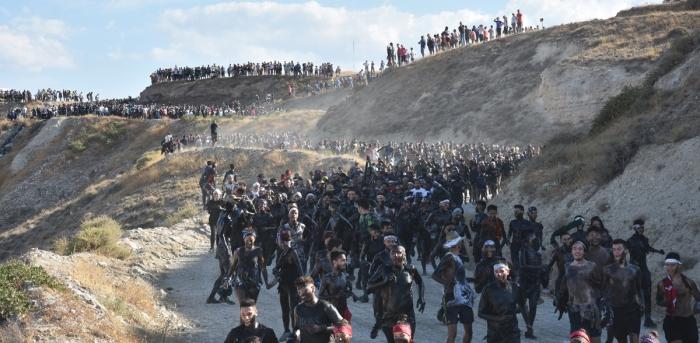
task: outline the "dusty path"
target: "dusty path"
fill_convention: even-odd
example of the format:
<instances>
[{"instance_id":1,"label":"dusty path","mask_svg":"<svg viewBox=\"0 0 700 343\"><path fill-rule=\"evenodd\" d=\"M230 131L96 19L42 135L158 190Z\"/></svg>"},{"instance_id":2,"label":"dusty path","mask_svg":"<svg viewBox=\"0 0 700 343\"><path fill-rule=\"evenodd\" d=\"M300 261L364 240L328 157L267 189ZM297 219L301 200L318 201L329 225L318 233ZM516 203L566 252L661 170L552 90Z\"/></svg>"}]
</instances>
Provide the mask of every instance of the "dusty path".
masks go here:
<instances>
[{"instance_id":1,"label":"dusty path","mask_svg":"<svg viewBox=\"0 0 700 343\"><path fill-rule=\"evenodd\" d=\"M166 272L161 279L161 287L168 290L170 300L177 304L177 311L193 323L193 328L182 337L189 342L223 342L229 330L238 324L238 305L214 304L206 305L205 301L218 274L218 267L213 254L209 253L206 239L203 235L202 244L191 251L191 255L183 257ZM435 282L428 278L426 292L426 309L423 314L417 313L417 331L416 342L444 342L446 337L446 327L437 322L435 316L441 297L442 288ZM535 324L535 334L539 337L536 341L522 338L524 342L564 342L568 332L568 321L566 317L559 321L554 316L550 298L545 298L545 303L538 308L538 317ZM276 288L261 291L259 300L260 322L274 329L279 336L283 333ZM372 341L368 336L373 321L371 304L354 303L350 302L353 319L354 342L384 342L382 337ZM486 333L486 322L477 318L474 324L475 337L474 342L481 342ZM518 317L521 329L524 330L524 323L522 317Z\"/></svg>"}]
</instances>

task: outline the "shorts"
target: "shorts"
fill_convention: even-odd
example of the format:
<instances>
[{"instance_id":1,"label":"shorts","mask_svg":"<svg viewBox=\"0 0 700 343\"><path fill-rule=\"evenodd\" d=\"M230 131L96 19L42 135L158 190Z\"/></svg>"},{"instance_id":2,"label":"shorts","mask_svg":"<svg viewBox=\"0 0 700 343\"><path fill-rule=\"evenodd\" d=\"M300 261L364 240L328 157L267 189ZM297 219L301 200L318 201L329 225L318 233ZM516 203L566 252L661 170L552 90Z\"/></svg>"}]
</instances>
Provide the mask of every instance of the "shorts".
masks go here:
<instances>
[{"instance_id":1,"label":"shorts","mask_svg":"<svg viewBox=\"0 0 700 343\"><path fill-rule=\"evenodd\" d=\"M663 323L663 328L666 340L670 342L677 340L684 342L698 342L697 322L694 316L684 317L679 317L665 316Z\"/></svg>"},{"instance_id":2,"label":"shorts","mask_svg":"<svg viewBox=\"0 0 700 343\"><path fill-rule=\"evenodd\" d=\"M447 306L445 316L447 325L451 325L459 323L466 324L472 324L474 320L473 309L466 305L457 305L455 306Z\"/></svg>"},{"instance_id":3,"label":"shorts","mask_svg":"<svg viewBox=\"0 0 700 343\"><path fill-rule=\"evenodd\" d=\"M613 307L613 320L611 329L614 336L619 342L626 342L626 336L632 334L639 335L640 332L641 320L642 315L640 309L637 305L632 305L625 307Z\"/></svg>"},{"instance_id":4,"label":"shorts","mask_svg":"<svg viewBox=\"0 0 700 343\"><path fill-rule=\"evenodd\" d=\"M600 325L594 326L594 321L592 320L582 318L579 312L569 312L570 328L570 332L574 332L580 329L585 329L588 333L590 337L601 337L601 330Z\"/></svg>"}]
</instances>

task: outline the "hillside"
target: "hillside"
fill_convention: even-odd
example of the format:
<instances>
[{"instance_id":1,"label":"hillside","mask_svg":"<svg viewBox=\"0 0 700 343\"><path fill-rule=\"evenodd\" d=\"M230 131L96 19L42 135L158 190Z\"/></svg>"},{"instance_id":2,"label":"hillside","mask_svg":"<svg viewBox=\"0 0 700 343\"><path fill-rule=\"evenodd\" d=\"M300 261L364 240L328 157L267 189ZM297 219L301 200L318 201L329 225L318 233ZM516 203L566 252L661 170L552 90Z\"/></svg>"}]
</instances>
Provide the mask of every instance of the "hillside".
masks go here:
<instances>
[{"instance_id":1,"label":"hillside","mask_svg":"<svg viewBox=\"0 0 700 343\"><path fill-rule=\"evenodd\" d=\"M201 168L211 159L219 161L223 165L234 162L243 180L251 180L260 172L276 176L290 168L302 173L318 168L348 164L351 160L307 152L247 149L211 148L188 150L165 159L159 152L159 142L168 131L177 136L186 133L205 133L209 120L181 121L147 121L112 118L85 117L81 118L56 118L43 122L27 122L25 128L16 136L8 153L0 158L0 231L0 260L20 255L32 247L48 248L58 238L73 233L84 217L104 214L112 216L127 228L150 227L176 222L192 213L199 193L197 182ZM306 122L313 123L319 112L304 115L291 112L264 118L219 119L221 134L229 132L259 132L264 129L285 129L287 125L293 125L303 134Z\"/></svg>"},{"instance_id":2,"label":"hillside","mask_svg":"<svg viewBox=\"0 0 700 343\"><path fill-rule=\"evenodd\" d=\"M659 66L636 88L628 88L609 101L594 122L594 129L587 133L561 131L557 138L549 142L540 158L524 165L523 172L509 182L495 202L503 206L521 203L527 206L537 206L547 232L567 223L580 214L589 219L593 216L601 216L613 237L627 238L633 234L631 227L633 219L642 218L646 220L646 234L653 246L670 251L678 251L684 259L684 269L694 279L700 278L700 268L697 263L700 250L697 244L697 236L700 231L700 196L700 96L700 29L685 35L681 34L673 40L673 46L660 60ZM662 254L651 254L650 266L656 281L662 274Z\"/></svg>"},{"instance_id":3,"label":"hillside","mask_svg":"<svg viewBox=\"0 0 700 343\"><path fill-rule=\"evenodd\" d=\"M655 6L649 9L630 11L610 19L569 24L489 42L473 47L460 48L387 72L337 106L331 107L318 124L319 131L328 137L344 136L410 140L447 140L515 144L542 144L562 130L587 130L593 118L609 97L617 93L626 85L639 83L669 44L668 36L672 29L700 27L700 11L685 11L673 6Z\"/></svg>"},{"instance_id":4,"label":"hillside","mask_svg":"<svg viewBox=\"0 0 700 343\"><path fill-rule=\"evenodd\" d=\"M236 99L245 105L249 104L255 101L263 101L268 94L272 95L275 100L283 100L289 98L288 82L299 90L303 89L303 85L315 81L316 77L301 77L297 78L278 76L251 76L236 78L218 78L190 81L164 82L151 85L142 91L140 95L140 101L147 103L178 104L218 104Z\"/></svg>"}]
</instances>

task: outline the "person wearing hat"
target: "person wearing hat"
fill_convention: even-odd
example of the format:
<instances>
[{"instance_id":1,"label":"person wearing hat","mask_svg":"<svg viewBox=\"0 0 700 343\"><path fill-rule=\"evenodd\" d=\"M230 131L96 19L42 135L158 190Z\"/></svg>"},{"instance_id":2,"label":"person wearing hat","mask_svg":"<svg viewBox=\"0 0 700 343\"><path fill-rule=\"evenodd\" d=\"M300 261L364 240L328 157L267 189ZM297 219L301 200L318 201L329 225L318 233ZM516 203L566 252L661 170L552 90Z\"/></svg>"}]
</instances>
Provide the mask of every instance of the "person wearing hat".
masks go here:
<instances>
[{"instance_id":1,"label":"person wearing hat","mask_svg":"<svg viewBox=\"0 0 700 343\"><path fill-rule=\"evenodd\" d=\"M256 238L256 234L251 225L248 230L243 231L243 236L244 246L237 248L233 255L232 266L229 272L229 278L233 280L234 292L240 304L245 299L250 299L257 302L261 286L264 280L266 286L269 285L267 271L262 249L255 245Z\"/></svg>"},{"instance_id":2,"label":"person wearing hat","mask_svg":"<svg viewBox=\"0 0 700 343\"><path fill-rule=\"evenodd\" d=\"M629 252L630 263L639 267L642 279L642 292L644 300L644 314L645 318L644 327L655 327L656 325L651 318L651 286L652 288L651 274L647 262L647 255L651 253L658 253L664 256L665 252L663 249L656 249L649 244L648 238L644 235L645 227L644 228L645 221L642 219L634 219L632 227L634 233L627 241Z\"/></svg>"},{"instance_id":3,"label":"person wearing hat","mask_svg":"<svg viewBox=\"0 0 700 343\"><path fill-rule=\"evenodd\" d=\"M601 312L597 303L601 300L604 283L604 276L601 267L595 263L585 259L585 243L578 241L572 244L572 254L575 260L566 266L566 272L561 284L559 293L556 302L559 313L568 312L571 332L584 328L590 336L592 342L596 343L600 342L602 323Z\"/></svg>"},{"instance_id":4,"label":"person wearing hat","mask_svg":"<svg viewBox=\"0 0 700 343\"><path fill-rule=\"evenodd\" d=\"M454 231L451 231L446 234L445 242L442 246L448 251L440 260L440 262L432 276L434 280L443 285L443 300L445 315L444 320L448 327L448 334L447 343L454 343L457 335L457 324L462 323L464 330L463 342L470 342L472 337L472 325L474 318L473 309L475 292L467 282L464 264L460 255L460 250L464 238L460 236Z\"/></svg>"},{"instance_id":5,"label":"person wearing hat","mask_svg":"<svg viewBox=\"0 0 700 343\"><path fill-rule=\"evenodd\" d=\"M682 263L680 255L675 252L671 252L666 255L664 263L664 269L667 275L657 284L656 299L657 305L662 306L666 308L666 315L663 322L663 329L667 342L698 342L698 329L695 317L697 301L700 301L700 292L696 283L681 272Z\"/></svg>"},{"instance_id":6,"label":"person wearing hat","mask_svg":"<svg viewBox=\"0 0 700 343\"><path fill-rule=\"evenodd\" d=\"M495 276L495 280L486 286L481 296L479 304L478 316L487 321L487 334L486 339L487 343L520 343L520 331L518 327L517 313L518 302L520 298L518 285L509 279L510 269L507 264L499 262L493 265L493 271Z\"/></svg>"}]
</instances>

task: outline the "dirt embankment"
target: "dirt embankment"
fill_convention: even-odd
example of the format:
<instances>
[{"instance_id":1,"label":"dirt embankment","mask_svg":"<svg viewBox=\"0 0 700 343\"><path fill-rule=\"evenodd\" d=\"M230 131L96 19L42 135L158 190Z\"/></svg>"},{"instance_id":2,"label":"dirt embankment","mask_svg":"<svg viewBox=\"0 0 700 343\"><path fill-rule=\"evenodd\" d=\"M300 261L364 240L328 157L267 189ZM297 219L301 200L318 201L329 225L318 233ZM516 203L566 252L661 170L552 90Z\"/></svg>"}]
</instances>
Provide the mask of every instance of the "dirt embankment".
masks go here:
<instances>
[{"instance_id":1,"label":"dirt embankment","mask_svg":"<svg viewBox=\"0 0 700 343\"><path fill-rule=\"evenodd\" d=\"M143 90L140 95L140 101L147 103L178 104L217 104L239 100L244 105L265 100L268 93L276 100L285 100L290 99L288 85L292 85L300 92L307 83L315 82L316 77L255 76L236 78L218 78L190 81L165 82L152 85Z\"/></svg>"},{"instance_id":2,"label":"dirt embankment","mask_svg":"<svg viewBox=\"0 0 700 343\"><path fill-rule=\"evenodd\" d=\"M181 121L150 121L87 117L82 118L61 118L31 123L15 138L12 149L0 159L0 260L20 255L32 247L48 248L55 239L74 233L83 217L105 214L113 217L127 228L158 226L176 222L190 212L199 199L197 181L202 168L207 160L217 160L222 167L234 162L243 180L252 182L259 171L271 175L280 175L288 168L303 174L315 168L325 169L351 163L349 159L306 152L219 148L187 151L173 155L165 159L159 153L159 142L168 131L178 136L188 133L205 133L209 124L209 120ZM291 112L263 118L228 119L219 121L221 132L243 131L252 133L272 127L286 128L284 124L294 123L298 116ZM299 117L311 121L318 117L317 113ZM302 130L302 121L296 121L298 129Z\"/></svg>"},{"instance_id":3,"label":"dirt embankment","mask_svg":"<svg viewBox=\"0 0 700 343\"><path fill-rule=\"evenodd\" d=\"M640 11L609 19L570 24L497 40L476 46L457 49L388 72L337 106L331 107L318 124L319 131L329 137L346 136L406 140L453 140L466 142L513 143L528 144L545 142L562 130L577 129L585 130L608 98L617 93L626 85L639 83L669 43L668 33L676 28L700 28L700 11L683 11L670 7L666 11L658 9L651 12Z\"/></svg>"},{"instance_id":4,"label":"dirt embankment","mask_svg":"<svg viewBox=\"0 0 700 343\"><path fill-rule=\"evenodd\" d=\"M618 116L611 119L598 130L582 135L566 133L546 146L541 157L523 166L523 172L509 182L495 202L507 208L517 204L538 207L541 219L548 233L580 214L588 218L600 216L614 238L628 238L634 233L631 227L633 219L641 218L646 220L646 234L655 248L679 252L684 261L684 267L689 276L696 280L700 279L698 236L700 232L700 153L700 97L697 91L700 87L700 31L695 31L673 45L677 48L662 58L661 63L676 62L674 68L657 77L654 83L635 90L630 89L618 96L616 102L632 97L629 108L620 108ZM649 258L654 280L659 280L663 273L663 255L653 253Z\"/></svg>"}]
</instances>

